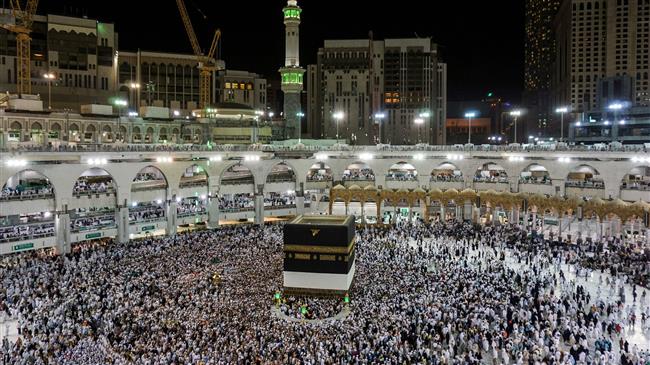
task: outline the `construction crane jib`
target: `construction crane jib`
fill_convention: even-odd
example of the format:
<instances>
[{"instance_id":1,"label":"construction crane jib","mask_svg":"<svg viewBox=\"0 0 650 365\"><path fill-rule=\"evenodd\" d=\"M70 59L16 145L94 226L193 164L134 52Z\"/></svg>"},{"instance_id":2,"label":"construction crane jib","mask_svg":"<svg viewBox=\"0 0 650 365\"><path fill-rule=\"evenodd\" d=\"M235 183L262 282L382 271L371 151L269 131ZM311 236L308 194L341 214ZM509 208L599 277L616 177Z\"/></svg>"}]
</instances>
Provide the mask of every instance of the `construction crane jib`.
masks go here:
<instances>
[{"instance_id":1,"label":"construction crane jib","mask_svg":"<svg viewBox=\"0 0 650 365\"><path fill-rule=\"evenodd\" d=\"M214 72L221 69L214 56L221 36L221 32L218 28L215 32L211 45L207 54L203 53L197 38L186 8L185 4L183 0L176 0L177 5L187 34L191 44L194 53L197 58L199 73L199 108L203 109L208 107L211 103L211 94L212 76Z\"/></svg>"}]
</instances>

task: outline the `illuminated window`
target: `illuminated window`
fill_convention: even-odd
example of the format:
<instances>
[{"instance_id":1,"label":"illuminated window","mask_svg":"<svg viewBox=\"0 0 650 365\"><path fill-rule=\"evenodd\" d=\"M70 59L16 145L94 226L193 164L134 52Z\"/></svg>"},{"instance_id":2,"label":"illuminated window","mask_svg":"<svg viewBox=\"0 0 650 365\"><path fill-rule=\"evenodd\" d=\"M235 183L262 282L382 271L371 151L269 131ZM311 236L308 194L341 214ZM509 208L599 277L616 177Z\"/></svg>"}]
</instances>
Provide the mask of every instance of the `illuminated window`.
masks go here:
<instances>
[{"instance_id":1,"label":"illuminated window","mask_svg":"<svg viewBox=\"0 0 650 365\"><path fill-rule=\"evenodd\" d=\"M227 82L226 84L225 82L225 87L226 89L230 89L231 87L231 83Z\"/></svg>"},{"instance_id":2,"label":"illuminated window","mask_svg":"<svg viewBox=\"0 0 650 365\"><path fill-rule=\"evenodd\" d=\"M248 90L252 90L253 87L252 84L248 84L247 87Z\"/></svg>"}]
</instances>

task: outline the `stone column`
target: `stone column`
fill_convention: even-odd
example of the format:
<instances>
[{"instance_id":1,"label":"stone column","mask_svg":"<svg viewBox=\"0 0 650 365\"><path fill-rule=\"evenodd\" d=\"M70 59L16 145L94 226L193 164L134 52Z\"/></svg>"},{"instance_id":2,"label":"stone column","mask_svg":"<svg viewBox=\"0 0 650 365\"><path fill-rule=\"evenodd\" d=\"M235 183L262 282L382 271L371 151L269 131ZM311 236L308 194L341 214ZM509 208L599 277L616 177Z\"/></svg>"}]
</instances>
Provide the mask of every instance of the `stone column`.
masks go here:
<instances>
[{"instance_id":1,"label":"stone column","mask_svg":"<svg viewBox=\"0 0 650 365\"><path fill-rule=\"evenodd\" d=\"M445 207L441 201L440 210L440 220L441 222L445 222Z\"/></svg>"},{"instance_id":2,"label":"stone column","mask_svg":"<svg viewBox=\"0 0 650 365\"><path fill-rule=\"evenodd\" d=\"M463 209L464 208L457 204L456 207L456 221L458 222L462 222L463 220L462 211Z\"/></svg>"},{"instance_id":3,"label":"stone column","mask_svg":"<svg viewBox=\"0 0 650 365\"><path fill-rule=\"evenodd\" d=\"M519 207L515 206L513 206L512 211L512 221L515 225L519 225L520 217Z\"/></svg>"},{"instance_id":4,"label":"stone column","mask_svg":"<svg viewBox=\"0 0 650 365\"><path fill-rule=\"evenodd\" d=\"M464 208L463 216L464 220L472 220L472 203L469 201L465 201L464 205L463 209Z\"/></svg>"},{"instance_id":5,"label":"stone column","mask_svg":"<svg viewBox=\"0 0 650 365\"><path fill-rule=\"evenodd\" d=\"M127 243L129 240L129 211L127 207L120 207L118 206L115 211L117 232L117 241L120 243Z\"/></svg>"},{"instance_id":6,"label":"stone column","mask_svg":"<svg viewBox=\"0 0 650 365\"><path fill-rule=\"evenodd\" d=\"M305 203L304 192L301 187L301 189L297 190L296 193L295 204L296 202L296 209L297 215L300 215L305 213Z\"/></svg>"},{"instance_id":7,"label":"stone column","mask_svg":"<svg viewBox=\"0 0 650 365\"><path fill-rule=\"evenodd\" d=\"M255 199L254 204L255 214L254 223L258 225L262 225L264 222L264 202L263 189L263 185L259 185L258 187L258 191L255 195Z\"/></svg>"},{"instance_id":8,"label":"stone column","mask_svg":"<svg viewBox=\"0 0 650 365\"><path fill-rule=\"evenodd\" d=\"M62 212L57 215L56 224L56 233L57 241L56 250L57 254L62 255L67 254L71 252L70 231L70 215L66 212Z\"/></svg>"},{"instance_id":9,"label":"stone column","mask_svg":"<svg viewBox=\"0 0 650 365\"><path fill-rule=\"evenodd\" d=\"M217 195L209 197L207 209L208 215L208 225L207 223L208 228L215 228L219 226L219 199Z\"/></svg>"},{"instance_id":10,"label":"stone column","mask_svg":"<svg viewBox=\"0 0 650 365\"><path fill-rule=\"evenodd\" d=\"M167 202L166 217L167 215L167 227L166 231L168 236L175 236L177 232L177 204L174 195L171 200Z\"/></svg>"}]
</instances>

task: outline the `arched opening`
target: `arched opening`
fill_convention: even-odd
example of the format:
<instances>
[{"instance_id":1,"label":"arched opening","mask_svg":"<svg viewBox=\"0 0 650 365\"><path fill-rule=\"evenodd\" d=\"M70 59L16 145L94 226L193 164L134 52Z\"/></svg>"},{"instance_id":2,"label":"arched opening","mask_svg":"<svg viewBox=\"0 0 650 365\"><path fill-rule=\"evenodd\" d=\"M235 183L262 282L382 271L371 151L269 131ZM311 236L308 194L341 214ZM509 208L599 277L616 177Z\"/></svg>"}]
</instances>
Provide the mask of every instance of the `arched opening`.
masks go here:
<instances>
[{"instance_id":1,"label":"arched opening","mask_svg":"<svg viewBox=\"0 0 650 365\"><path fill-rule=\"evenodd\" d=\"M97 128L93 125L91 124L87 126L84 135L84 141L87 142L93 142L95 137L96 129Z\"/></svg>"},{"instance_id":2,"label":"arched opening","mask_svg":"<svg viewBox=\"0 0 650 365\"><path fill-rule=\"evenodd\" d=\"M179 142L180 138L180 132L178 128L173 128L172 130L172 134L171 138L172 142L177 143Z\"/></svg>"},{"instance_id":3,"label":"arched opening","mask_svg":"<svg viewBox=\"0 0 650 365\"><path fill-rule=\"evenodd\" d=\"M168 186L168 181L164 174L157 168L153 166L147 166L137 173L131 185L132 197L131 205L129 208L129 220L131 224L157 221L165 219L165 204L167 197L166 191Z\"/></svg>"},{"instance_id":4,"label":"arched opening","mask_svg":"<svg viewBox=\"0 0 650 365\"><path fill-rule=\"evenodd\" d=\"M132 130L132 142L137 143L143 142L142 141L142 135L141 130L138 126L134 126Z\"/></svg>"},{"instance_id":5,"label":"arched opening","mask_svg":"<svg viewBox=\"0 0 650 365\"><path fill-rule=\"evenodd\" d=\"M343 173L342 178L343 181L358 181L375 182L375 175L373 171L368 164L361 162L356 162L349 165Z\"/></svg>"},{"instance_id":6,"label":"arched opening","mask_svg":"<svg viewBox=\"0 0 650 365\"><path fill-rule=\"evenodd\" d=\"M181 177L179 188L196 187L208 187L208 177L207 173L203 167L202 167L195 164L188 167L185 171Z\"/></svg>"},{"instance_id":7,"label":"arched opening","mask_svg":"<svg viewBox=\"0 0 650 365\"><path fill-rule=\"evenodd\" d=\"M235 165L231 166L223 172L220 182L221 182L221 185L227 185L254 184L254 177L251 171L247 167L240 164Z\"/></svg>"},{"instance_id":8,"label":"arched opening","mask_svg":"<svg viewBox=\"0 0 650 365\"><path fill-rule=\"evenodd\" d=\"M106 125L102 127L102 142L111 142L113 141L113 137L112 128L108 125Z\"/></svg>"},{"instance_id":9,"label":"arched opening","mask_svg":"<svg viewBox=\"0 0 650 365\"><path fill-rule=\"evenodd\" d=\"M408 163L404 162L400 162L395 164L390 167L386 176L386 181L417 181L417 175L418 173L414 166Z\"/></svg>"},{"instance_id":10,"label":"arched opening","mask_svg":"<svg viewBox=\"0 0 650 365\"><path fill-rule=\"evenodd\" d=\"M230 188L231 192L221 194L219 202L220 211L225 212L232 213L254 211L254 196L253 191L254 177L251 171L245 166L238 164L231 166L222 173L221 180L221 186L240 185L247 185L251 187L244 189L242 187ZM244 193L240 192L240 189L248 191ZM237 193L231 191L236 189Z\"/></svg>"},{"instance_id":11,"label":"arched opening","mask_svg":"<svg viewBox=\"0 0 650 365\"><path fill-rule=\"evenodd\" d=\"M632 190L650 191L650 167L646 166L639 166L630 170L623 178L621 182L621 189Z\"/></svg>"},{"instance_id":12,"label":"arched opening","mask_svg":"<svg viewBox=\"0 0 650 365\"><path fill-rule=\"evenodd\" d=\"M79 131L79 126L75 123L71 123L69 127L69 140L72 142L79 142L81 137Z\"/></svg>"},{"instance_id":13,"label":"arched opening","mask_svg":"<svg viewBox=\"0 0 650 365\"><path fill-rule=\"evenodd\" d=\"M332 175L331 167L322 162L319 162L312 165L309 170L307 174L306 181L311 182L332 181L333 178Z\"/></svg>"},{"instance_id":14,"label":"arched opening","mask_svg":"<svg viewBox=\"0 0 650 365\"><path fill-rule=\"evenodd\" d=\"M163 128L160 129L159 133L158 142L161 143L167 143L168 139L167 129L163 127Z\"/></svg>"},{"instance_id":15,"label":"arched opening","mask_svg":"<svg viewBox=\"0 0 650 365\"><path fill-rule=\"evenodd\" d=\"M431 173L431 182L463 182L463 175L461 170L455 165L449 162L445 162L436 167Z\"/></svg>"},{"instance_id":16,"label":"arched opening","mask_svg":"<svg viewBox=\"0 0 650 365\"><path fill-rule=\"evenodd\" d=\"M144 140L145 143L152 143L153 141L153 139L154 131L152 127L148 127L146 131L145 137Z\"/></svg>"},{"instance_id":17,"label":"arched opening","mask_svg":"<svg viewBox=\"0 0 650 365\"><path fill-rule=\"evenodd\" d=\"M153 166L147 166L138 172L133 180L132 185L132 191L146 190L161 189L166 189L168 186L167 180L163 173L157 168Z\"/></svg>"},{"instance_id":18,"label":"arched opening","mask_svg":"<svg viewBox=\"0 0 650 365\"><path fill-rule=\"evenodd\" d=\"M296 178L295 173L291 167L285 163L280 163L275 165L267 176L266 183L276 183L295 182Z\"/></svg>"},{"instance_id":19,"label":"arched opening","mask_svg":"<svg viewBox=\"0 0 650 365\"><path fill-rule=\"evenodd\" d=\"M9 142L20 142L22 139L22 127L21 123L17 121L13 121L10 125L8 139Z\"/></svg>"},{"instance_id":20,"label":"arched opening","mask_svg":"<svg viewBox=\"0 0 650 365\"><path fill-rule=\"evenodd\" d=\"M117 141L124 142L125 138L126 140L127 132L127 128L124 126L120 126L119 129L118 135L116 139Z\"/></svg>"},{"instance_id":21,"label":"arched opening","mask_svg":"<svg viewBox=\"0 0 650 365\"><path fill-rule=\"evenodd\" d=\"M21 200L44 199L54 199L54 190L53 186L48 178L40 173L33 170L24 170L15 174L6 181L0 194L0 200Z\"/></svg>"},{"instance_id":22,"label":"arched opening","mask_svg":"<svg viewBox=\"0 0 650 365\"><path fill-rule=\"evenodd\" d=\"M43 211L19 214L9 214L5 216L0 216L0 243L20 241L38 238L55 236L55 225L54 202L55 192L53 186L48 178L40 173L33 170L24 170L15 174L6 181L0 193L0 201L30 200L45 199L48 203L44 205Z\"/></svg>"},{"instance_id":23,"label":"arched opening","mask_svg":"<svg viewBox=\"0 0 650 365\"><path fill-rule=\"evenodd\" d=\"M88 231L113 228L116 226L115 216L116 196L117 187L113 178L107 171L100 168L94 167L83 172L77 180L73 188L73 196L79 199L84 197L93 198L92 201L86 199L75 202L76 208L70 212L70 227L72 232ZM88 201L86 205L82 203Z\"/></svg>"},{"instance_id":24,"label":"arched opening","mask_svg":"<svg viewBox=\"0 0 650 365\"><path fill-rule=\"evenodd\" d=\"M250 211L254 211L254 193L240 193L238 194L225 194L220 197L219 202L219 212L233 213Z\"/></svg>"},{"instance_id":25,"label":"arched opening","mask_svg":"<svg viewBox=\"0 0 650 365\"><path fill-rule=\"evenodd\" d=\"M50 131L48 134L48 139L51 141L56 141L61 139L61 125L57 123L52 123L50 127Z\"/></svg>"},{"instance_id":26,"label":"arched opening","mask_svg":"<svg viewBox=\"0 0 650 365\"><path fill-rule=\"evenodd\" d=\"M500 183L508 183L508 178L507 173L503 167L494 163L490 162L484 164L477 169L474 179L475 182Z\"/></svg>"},{"instance_id":27,"label":"arched opening","mask_svg":"<svg viewBox=\"0 0 650 365\"><path fill-rule=\"evenodd\" d=\"M551 185L552 182L549 174L547 170L544 166L535 163L530 165L523 170L520 174L520 178L519 180L520 184L534 184Z\"/></svg>"},{"instance_id":28,"label":"arched opening","mask_svg":"<svg viewBox=\"0 0 650 365\"><path fill-rule=\"evenodd\" d=\"M82 196L96 194L114 194L116 191L116 187L112 176L106 171L100 168L94 167L83 172L77 180L73 188L73 196Z\"/></svg>"},{"instance_id":29,"label":"arched opening","mask_svg":"<svg viewBox=\"0 0 650 365\"><path fill-rule=\"evenodd\" d=\"M579 188L583 189L585 188L594 189L605 189L604 182L598 171L592 167L588 165L580 165L573 169L568 175L566 181L566 188Z\"/></svg>"}]
</instances>

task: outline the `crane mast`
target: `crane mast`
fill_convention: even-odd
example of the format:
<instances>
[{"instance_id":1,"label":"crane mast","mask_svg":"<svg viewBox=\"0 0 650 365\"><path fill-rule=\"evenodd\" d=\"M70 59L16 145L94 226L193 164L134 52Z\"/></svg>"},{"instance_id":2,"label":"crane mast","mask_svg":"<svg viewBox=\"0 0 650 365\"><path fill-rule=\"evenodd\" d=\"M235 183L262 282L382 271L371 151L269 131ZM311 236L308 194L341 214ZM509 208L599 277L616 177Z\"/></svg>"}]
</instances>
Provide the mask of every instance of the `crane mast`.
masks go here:
<instances>
[{"instance_id":1,"label":"crane mast","mask_svg":"<svg viewBox=\"0 0 650 365\"><path fill-rule=\"evenodd\" d=\"M23 8L21 4L20 0L10 0L12 15L15 20L14 24L1 24L0 27L8 30L16 34L17 60L17 75L16 79L17 85L17 92L20 94L31 94L31 68L30 70L31 56L30 50L31 44L31 39L30 35L34 17L38 4L38 0L28 0Z\"/></svg>"}]
</instances>

